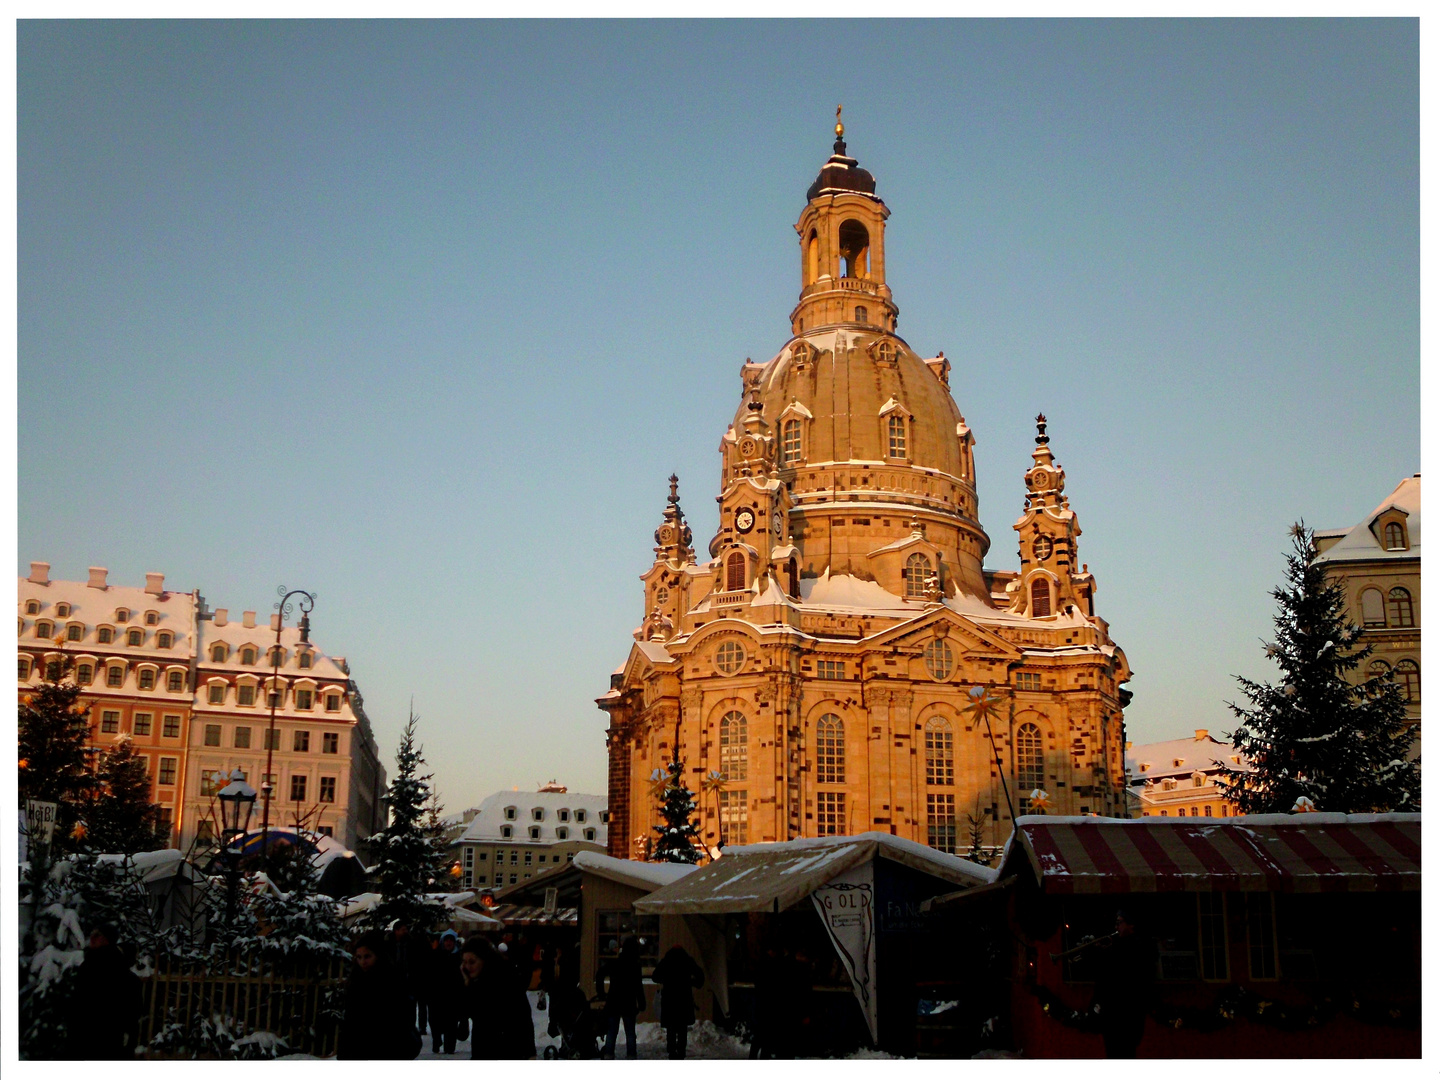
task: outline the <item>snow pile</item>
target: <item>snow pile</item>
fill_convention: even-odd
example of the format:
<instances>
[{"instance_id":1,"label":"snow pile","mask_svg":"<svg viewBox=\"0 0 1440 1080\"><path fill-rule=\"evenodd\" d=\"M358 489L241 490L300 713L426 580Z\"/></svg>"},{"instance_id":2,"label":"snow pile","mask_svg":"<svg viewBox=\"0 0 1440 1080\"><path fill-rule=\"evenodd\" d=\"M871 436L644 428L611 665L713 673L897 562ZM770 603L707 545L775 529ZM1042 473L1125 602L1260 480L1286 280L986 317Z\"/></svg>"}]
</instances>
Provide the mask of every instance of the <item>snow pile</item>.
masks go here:
<instances>
[{"instance_id":1,"label":"snow pile","mask_svg":"<svg viewBox=\"0 0 1440 1080\"><path fill-rule=\"evenodd\" d=\"M726 1033L712 1022L701 1020L689 1028L686 1057L716 1059L748 1059L749 1047L739 1037ZM658 1050L658 1056L666 1056L666 1031L657 1023L642 1023L637 1025L637 1036L642 1056L648 1057L653 1055L645 1052ZM623 1042L624 1036L622 1032L618 1041Z\"/></svg>"}]
</instances>

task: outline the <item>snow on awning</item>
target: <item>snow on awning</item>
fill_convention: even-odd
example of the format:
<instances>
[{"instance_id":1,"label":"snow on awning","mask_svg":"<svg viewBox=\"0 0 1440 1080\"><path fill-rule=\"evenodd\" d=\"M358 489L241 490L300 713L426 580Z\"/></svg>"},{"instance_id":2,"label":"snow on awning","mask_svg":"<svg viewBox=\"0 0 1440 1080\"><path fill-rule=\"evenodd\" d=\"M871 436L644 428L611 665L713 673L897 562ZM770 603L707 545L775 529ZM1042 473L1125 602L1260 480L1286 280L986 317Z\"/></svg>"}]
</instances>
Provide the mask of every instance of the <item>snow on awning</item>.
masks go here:
<instances>
[{"instance_id":1,"label":"snow on awning","mask_svg":"<svg viewBox=\"0 0 1440 1080\"><path fill-rule=\"evenodd\" d=\"M1207 891L1330 892L1419 891L1421 879L1420 814L1353 815L1314 813L1299 815L1258 815L1226 819L1145 818L1136 820L1024 817L1017 822L1018 845L1012 845L1005 862L1012 863L1020 847L1047 893L1070 894Z\"/></svg>"},{"instance_id":2,"label":"snow on awning","mask_svg":"<svg viewBox=\"0 0 1440 1080\"><path fill-rule=\"evenodd\" d=\"M961 886L983 885L993 879L996 872L889 834L871 832L853 836L843 836L754 845L726 850L722 858L634 903L635 911L645 914L697 914L784 910L805 899L818 888L853 866L881 856Z\"/></svg>"},{"instance_id":3,"label":"snow on awning","mask_svg":"<svg viewBox=\"0 0 1440 1080\"><path fill-rule=\"evenodd\" d=\"M687 864L661 863L619 859L595 852L582 851L577 853L570 865L579 870L597 875L608 880L649 892L672 883L696 871L697 867Z\"/></svg>"},{"instance_id":4,"label":"snow on awning","mask_svg":"<svg viewBox=\"0 0 1440 1080\"><path fill-rule=\"evenodd\" d=\"M503 904L487 910L489 915L506 925L537 926L578 926L578 909L573 907L559 909L548 913L543 906L529 905Z\"/></svg>"}]
</instances>

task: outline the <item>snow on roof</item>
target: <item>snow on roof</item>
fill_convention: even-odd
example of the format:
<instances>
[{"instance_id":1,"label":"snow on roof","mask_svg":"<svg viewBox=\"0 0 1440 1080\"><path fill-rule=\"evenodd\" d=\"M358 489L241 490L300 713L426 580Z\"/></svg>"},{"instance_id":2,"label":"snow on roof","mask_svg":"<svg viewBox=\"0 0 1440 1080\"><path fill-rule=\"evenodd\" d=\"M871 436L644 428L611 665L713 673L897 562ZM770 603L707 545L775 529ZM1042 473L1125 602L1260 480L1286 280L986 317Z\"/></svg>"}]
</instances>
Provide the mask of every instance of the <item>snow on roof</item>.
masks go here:
<instances>
[{"instance_id":1,"label":"snow on roof","mask_svg":"<svg viewBox=\"0 0 1440 1080\"><path fill-rule=\"evenodd\" d=\"M1327 530L1327 536L1343 532L1343 537L1319 556L1317 562L1375 561L1420 559L1420 543L1421 479L1418 474L1401 481L1390 495L1360 522L1346 530ZM1376 518L1392 507L1406 513L1405 526L1410 546L1408 550L1387 551L1370 527Z\"/></svg>"},{"instance_id":2,"label":"snow on roof","mask_svg":"<svg viewBox=\"0 0 1440 1080\"><path fill-rule=\"evenodd\" d=\"M651 891L679 880L697 869L695 865L636 861L620 859L590 851L577 852L571 865L580 869L619 883Z\"/></svg>"},{"instance_id":3,"label":"snow on roof","mask_svg":"<svg viewBox=\"0 0 1440 1080\"><path fill-rule=\"evenodd\" d=\"M672 658L662 643L648 640L637 640L636 646L648 660L654 663L662 663L669 662ZM623 673L624 665L620 669Z\"/></svg>"},{"instance_id":4,"label":"snow on roof","mask_svg":"<svg viewBox=\"0 0 1440 1080\"><path fill-rule=\"evenodd\" d=\"M109 651L119 653L131 652L172 655L183 662L195 644L195 595L187 592L165 591L157 595L140 587L109 585L103 588L93 588L85 581L64 581L52 579L43 585L21 576L18 580L18 606L27 625L21 633L21 641L33 636L33 621L46 620L62 627L71 622L83 624L84 635L79 642L68 641L64 644L71 650L97 645L96 628L102 624L121 630L115 641L102 647ZM154 650L155 633L167 629L175 635L175 645L169 650ZM126 646L124 631L135 626L145 631L145 645L140 647ZM24 615L25 603L31 600L39 601L40 611L34 615ZM70 615L58 616L55 608L61 602L71 605ZM145 623L145 614L152 611L157 614L158 622L152 626ZM116 617L117 609L125 609L129 618L122 624Z\"/></svg>"},{"instance_id":5,"label":"snow on roof","mask_svg":"<svg viewBox=\"0 0 1440 1080\"><path fill-rule=\"evenodd\" d=\"M858 611L875 611L902 612L918 610L916 606L889 592L876 582L863 580L851 575L831 575L828 568L819 578L801 579L800 584L802 606L830 609L846 609Z\"/></svg>"},{"instance_id":6,"label":"snow on roof","mask_svg":"<svg viewBox=\"0 0 1440 1080\"><path fill-rule=\"evenodd\" d=\"M1243 771L1251 769L1249 763L1235 751L1232 745L1216 739L1207 733L1203 738L1192 737L1135 745L1125 753L1125 768L1132 784L1152 779L1188 776L1197 771L1212 772L1222 767ZM1237 763L1231 757L1241 757Z\"/></svg>"},{"instance_id":7,"label":"snow on roof","mask_svg":"<svg viewBox=\"0 0 1440 1080\"><path fill-rule=\"evenodd\" d=\"M886 833L871 832L850 836L819 837L778 843L748 845L725 849L722 857L676 883L635 902L635 910L644 913L685 914L785 910L849 868L876 857L884 857L959 886L980 886L994 881L997 871Z\"/></svg>"},{"instance_id":8,"label":"snow on roof","mask_svg":"<svg viewBox=\"0 0 1440 1080\"><path fill-rule=\"evenodd\" d=\"M607 826L600 818L608 806L608 797L578 793L540 792L505 790L491 795L481 802L475 816L457 842L464 843L504 841L545 844L559 842L557 828L568 829L567 841L583 840L587 829L595 829L593 842L603 845L607 840ZM531 828L539 829L539 839L531 839ZM506 838L501 831L505 827L511 827L512 835ZM514 817L506 817L506 808L514 808ZM567 811L568 820L559 819L561 810ZM537 808L541 813L540 821L535 819L534 812Z\"/></svg>"}]
</instances>

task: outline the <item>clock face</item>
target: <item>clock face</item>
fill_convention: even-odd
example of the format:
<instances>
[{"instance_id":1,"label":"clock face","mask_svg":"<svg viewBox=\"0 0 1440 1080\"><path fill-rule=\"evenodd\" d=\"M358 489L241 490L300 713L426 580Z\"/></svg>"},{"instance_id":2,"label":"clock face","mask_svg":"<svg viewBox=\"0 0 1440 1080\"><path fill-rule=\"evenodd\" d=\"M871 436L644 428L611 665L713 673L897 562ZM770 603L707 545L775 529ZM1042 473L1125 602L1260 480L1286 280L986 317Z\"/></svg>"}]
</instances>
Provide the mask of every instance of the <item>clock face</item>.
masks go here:
<instances>
[{"instance_id":1,"label":"clock face","mask_svg":"<svg viewBox=\"0 0 1440 1080\"><path fill-rule=\"evenodd\" d=\"M663 544L668 544L672 542L674 538L674 533L671 526L665 525L660 528L659 532L660 542Z\"/></svg>"},{"instance_id":2,"label":"clock face","mask_svg":"<svg viewBox=\"0 0 1440 1080\"><path fill-rule=\"evenodd\" d=\"M1041 536L1035 539L1032 546L1032 552L1035 559L1041 561L1049 558L1053 551L1053 542L1049 537Z\"/></svg>"},{"instance_id":3,"label":"clock face","mask_svg":"<svg viewBox=\"0 0 1440 1080\"><path fill-rule=\"evenodd\" d=\"M782 536L783 532L784 524L782 512L777 510L772 514L771 525L772 531L776 537Z\"/></svg>"},{"instance_id":4,"label":"clock face","mask_svg":"<svg viewBox=\"0 0 1440 1080\"><path fill-rule=\"evenodd\" d=\"M735 513L735 526L738 531L742 533L747 533L753 528L755 521L755 515L749 508L742 508Z\"/></svg>"},{"instance_id":5,"label":"clock face","mask_svg":"<svg viewBox=\"0 0 1440 1080\"><path fill-rule=\"evenodd\" d=\"M1050 482L1050 478L1048 474L1044 472L1040 472L1035 475L1033 479L1033 487L1037 490L1043 490L1049 486Z\"/></svg>"},{"instance_id":6,"label":"clock face","mask_svg":"<svg viewBox=\"0 0 1440 1080\"><path fill-rule=\"evenodd\" d=\"M747 458L755 456L757 445L753 439L747 437L740 442L739 448L742 455Z\"/></svg>"}]
</instances>

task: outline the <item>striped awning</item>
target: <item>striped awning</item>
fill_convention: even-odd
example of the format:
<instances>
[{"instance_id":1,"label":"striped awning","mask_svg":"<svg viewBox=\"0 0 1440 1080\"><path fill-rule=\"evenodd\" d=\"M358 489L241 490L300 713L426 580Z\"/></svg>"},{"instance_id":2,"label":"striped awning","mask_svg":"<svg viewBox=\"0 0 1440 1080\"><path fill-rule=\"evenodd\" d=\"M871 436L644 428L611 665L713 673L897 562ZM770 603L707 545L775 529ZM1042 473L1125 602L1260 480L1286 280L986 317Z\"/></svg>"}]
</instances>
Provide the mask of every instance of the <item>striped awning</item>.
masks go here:
<instances>
[{"instance_id":1,"label":"striped awning","mask_svg":"<svg viewBox=\"0 0 1440 1080\"><path fill-rule=\"evenodd\" d=\"M543 906L531 905L502 904L485 910L486 914L509 925L540 926L544 925L557 926L573 926L578 924L578 909L573 907L567 908L560 908L553 912L546 912Z\"/></svg>"},{"instance_id":2,"label":"striped awning","mask_svg":"<svg viewBox=\"0 0 1440 1080\"><path fill-rule=\"evenodd\" d=\"M1193 820L1150 817L1138 820L1026 817L1017 822L1016 838L1046 893L1070 894L1227 891L1321 893L1332 892L1419 891L1421 879L1420 814L1352 815L1318 813Z\"/></svg>"}]
</instances>

